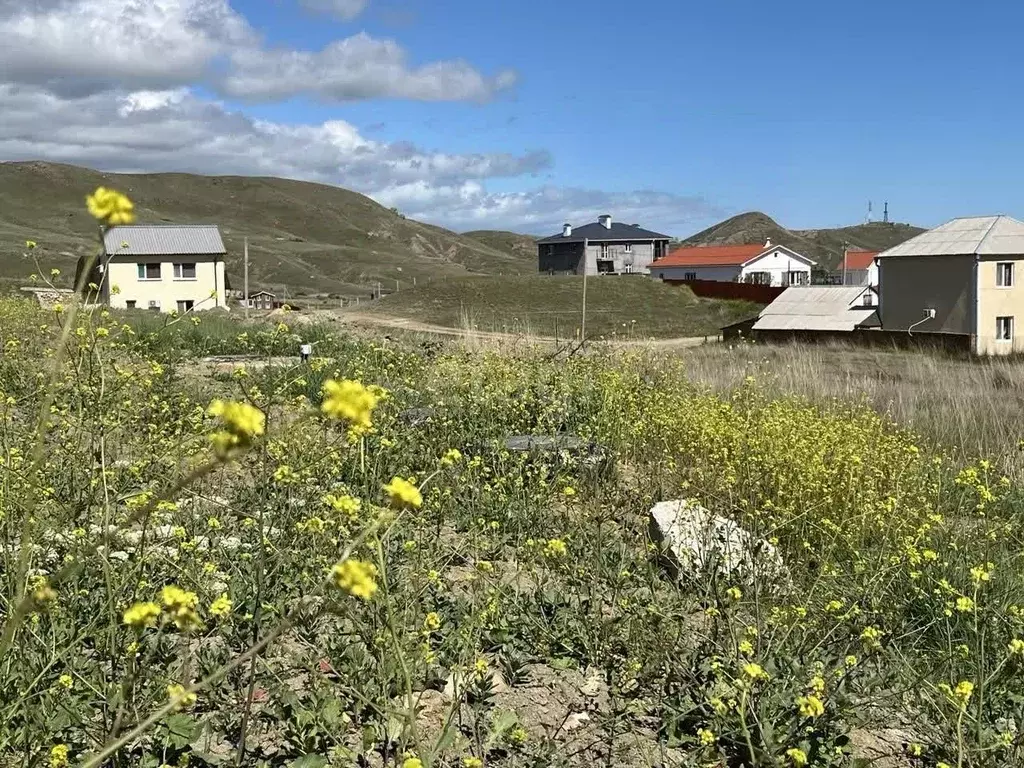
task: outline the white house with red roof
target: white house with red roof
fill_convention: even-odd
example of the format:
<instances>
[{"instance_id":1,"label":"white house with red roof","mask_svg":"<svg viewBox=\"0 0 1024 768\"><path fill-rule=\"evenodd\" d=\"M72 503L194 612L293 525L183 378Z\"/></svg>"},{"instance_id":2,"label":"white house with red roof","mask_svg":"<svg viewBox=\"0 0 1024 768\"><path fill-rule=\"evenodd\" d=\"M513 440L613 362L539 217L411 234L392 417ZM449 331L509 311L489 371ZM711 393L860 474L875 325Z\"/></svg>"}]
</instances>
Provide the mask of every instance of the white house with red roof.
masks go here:
<instances>
[{"instance_id":1,"label":"white house with red roof","mask_svg":"<svg viewBox=\"0 0 1024 768\"><path fill-rule=\"evenodd\" d=\"M664 280L742 282L781 287L810 284L812 268L816 262L782 245L774 245L768 239L764 244L688 246L675 249L666 256L650 264L649 268L653 277Z\"/></svg>"},{"instance_id":2,"label":"white house with red roof","mask_svg":"<svg viewBox=\"0 0 1024 768\"><path fill-rule=\"evenodd\" d=\"M876 251L858 250L846 250L843 261L839 264L839 270L842 275L844 285L853 286L869 286L877 289L879 282L879 271L876 258L880 253Z\"/></svg>"}]
</instances>

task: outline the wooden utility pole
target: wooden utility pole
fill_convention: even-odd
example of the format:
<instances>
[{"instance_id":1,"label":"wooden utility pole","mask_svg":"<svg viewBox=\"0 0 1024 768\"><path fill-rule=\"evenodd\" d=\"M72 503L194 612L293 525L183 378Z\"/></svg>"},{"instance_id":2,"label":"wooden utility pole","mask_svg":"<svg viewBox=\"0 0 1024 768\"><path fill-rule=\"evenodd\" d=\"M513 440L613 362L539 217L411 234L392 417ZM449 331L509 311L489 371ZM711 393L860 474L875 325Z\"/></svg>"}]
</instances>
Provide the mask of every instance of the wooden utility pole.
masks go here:
<instances>
[{"instance_id":1,"label":"wooden utility pole","mask_svg":"<svg viewBox=\"0 0 1024 768\"><path fill-rule=\"evenodd\" d=\"M587 288L588 260L588 239L584 238L583 246L584 244L582 261L584 270L583 277L582 306L581 333L581 337L580 341L581 345L585 342L586 334L586 310Z\"/></svg>"},{"instance_id":2,"label":"wooden utility pole","mask_svg":"<svg viewBox=\"0 0 1024 768\"><path fill-rule=\"evenodd\" d=\"M842 274L842 283L845 287L847 283L847 267L848 243L844 243L843 257Z\"/></svg>"},{"instance_id":3,"label":"wooden utility pole","mask_svg":"<svg viewBox=\"0 0 1024 768\"><path fill-rule=\"evenodd\" d=\"M249 280L248 271L249 267L248 244L247 236L244 240L244 248L243 287L243 296L245 315L245 319L249 318Z\"/></svg>"}]
</instances>

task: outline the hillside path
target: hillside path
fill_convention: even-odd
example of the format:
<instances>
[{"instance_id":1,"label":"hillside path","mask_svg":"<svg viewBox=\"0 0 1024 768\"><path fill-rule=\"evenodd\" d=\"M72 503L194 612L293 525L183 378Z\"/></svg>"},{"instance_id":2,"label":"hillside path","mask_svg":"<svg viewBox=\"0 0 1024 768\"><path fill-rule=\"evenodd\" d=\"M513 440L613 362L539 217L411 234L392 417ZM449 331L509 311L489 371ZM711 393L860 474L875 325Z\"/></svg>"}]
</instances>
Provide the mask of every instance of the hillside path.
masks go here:
<instances>
[{"instance_id":1,"label":"hillside path","mask_svg":"<svg viewBox=\"0 0 1024 768\"><path fill-rule=\"evenodd\" d=\"M340 320L347 325L383 328L450 337L460 337L482 341L508 342L513 341L526 341L555 344L557 339L550 337L491 331L471 331L387 315L346 310L341 312L329 312L332 320ZM634 348L675 349L699 346L705 343L716 343L719 336L675 337L659 339L640 339L605 341L599 343L617 347ZM317 313L305 316L309 320L325 319Z\"/></svg>"}]
</instances>

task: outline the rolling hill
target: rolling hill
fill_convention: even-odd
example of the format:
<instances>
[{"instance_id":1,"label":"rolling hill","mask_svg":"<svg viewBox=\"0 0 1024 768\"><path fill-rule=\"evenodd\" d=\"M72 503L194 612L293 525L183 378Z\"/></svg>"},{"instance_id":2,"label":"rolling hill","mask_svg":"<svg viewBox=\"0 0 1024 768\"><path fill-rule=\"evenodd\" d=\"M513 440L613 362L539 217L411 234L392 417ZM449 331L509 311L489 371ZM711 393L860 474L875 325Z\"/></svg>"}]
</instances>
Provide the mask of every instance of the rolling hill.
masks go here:
<instances>
[{"instance_id":1,"label":"rolling hill","mask_svg":"<svg viewBox=\"0 0 1024 768\"><path fill-rule=\"evenodd\" d=\"M463 233L463 237L470 238L496 250L522 257L525 262L536 266L537 258L537 252L536 237L514 232L499 230L478 230Z\"/></svg>"},{"instance_id":2,"label":"rolling hill","mask_svg":"<svg viewBox=\"0 0 1024 768\"><path fill-rule=\"evenodd\" d=\"M249 238L251 286L297 294L364 294L380 280L387 289L398 279L404 283L442 276L526 273L536 271L535 251L503 250L494 244L408 219L355 192L328 185L264 177L208 176L177 173L145 174L103 173L75 166L32 161L0 163L0 276L11 282L27 280L28 274L56 266L69 276L79 255L94 246L96 227L83 205L85 195L101 185L111 186L129 195L135 203L139 223L218 223L228 249L227 268L232 287L241 288L243 240ZM36 241L39 266L25 256L24 241Z\"/></svg>"},{"instance_id":3,"label":"rolling hill","mask_svg":"<svg viewBox=\"0 0 1024 768\"><path fill-rule=\"evenodd\" d=\"M881 251L903 242L926 230L908 224L875 222L841 228L801 230L791 230L784 228L764 213L758 212L748 212L732 217L685 239L682 243L690 245L739 244L763 242L769 237L773 243L785 245L817 261L820 267L831 269L840 264L845 243L852 249L872 250Z\"/></svg>"}]
</instances>

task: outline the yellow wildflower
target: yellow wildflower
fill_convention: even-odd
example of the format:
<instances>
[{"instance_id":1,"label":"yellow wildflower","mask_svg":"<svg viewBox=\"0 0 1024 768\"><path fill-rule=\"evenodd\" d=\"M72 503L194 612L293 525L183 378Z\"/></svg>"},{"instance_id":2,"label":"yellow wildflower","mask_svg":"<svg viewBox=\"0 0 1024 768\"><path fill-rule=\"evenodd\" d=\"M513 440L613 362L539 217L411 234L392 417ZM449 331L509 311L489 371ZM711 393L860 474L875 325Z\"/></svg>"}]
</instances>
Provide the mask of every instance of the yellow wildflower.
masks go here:
<instances>
[{"instance_id":1,"label":"yellow wildflower","mask_svg":"<svg viewBox=\"0 0 1024 768\"><path fill-rule=\"evenodd\" d=\"M30 240L26 240L25 243L25 247L28 249L34 249L38 246L37 245L36 241Z\"/></svg>"},{"instance_id":2,"label":"yellow wildflower","mask_svg":"<svg viewBox=\"0 0 1024 768\"><path fill-rule=\"evenodd\" d=\"M567 553L567 548L565 542L561 539L553 539L548 540L544 548L543 553L547 558L555 558L564 557Z\"/></svg>"},{"instance_id":3,"label":"yellow wildflower","mask_svg":"<svg viewBox=\"0 0 1024 768\"><path fill-rule=\"evenodd\" d=\"M337 381L332 379L324 383L321 410L329 417L346 421L357 428L369 429L372 425L371 415L380 398L375 392L358 381L348 380Z\"/></svg>"},{"instance_id":4,"label":"yellow wildflower","mask_svg":"<svg viewBox=\"0 0 1024 768\"><path fill-rule=\"evenodd\" d=\"M745 664L742 669L745 676L753 680L757 680L768 679L769 675L759 664L751 662Z\"/></svg>"},{"instance_id":5,"label":"yellow wildflower","mask_svg":"<svg viewBox=\"0 0 1024 768\"><path fill-rule=\"evenodd\" d=\"M726 590L726 594L729 599L733 601L739 601L742 597L742 592L739 588L734 586Z\"/></svg>"},{"instance_id":6,"label":"yellow wildflower","mask_svg":"<svg viewBox=\"0 0 1024 768\"><path fill-rule=\"evenodd\" d=\"M173 703L176 710L188 709L196 703L197 697L194 692L188 692L184 686L175 683L167 686L168 699Z\"/></svg>"},{"instance_id":7,"label":"yellow wildflower","mask_svg":"<svg viewBox=\"0 0 1024 768\"><path fill-rule=\"evenodd\" d=\"M459 449L448 449L441 460L441 466L450 466L462 460L462 455Z\"/></svg>"},{"instance_id":8,"label":"yellow wildflower","mask_svg":"<svg viewBox=\"0 0 1024 768\"><path fill-rule=\"evenodd\" d=\"M1024 641L1015 637L1008 645L1008 650L1011 656L1024 656Z\"/></svg>"},{"instance_id":9,"label":"yellow wildflower","mask_svg":"<svg viewBox=\"0 0 1024 768\"><path fill-rule=\"evenodd\" d=\"M262 411L246 403L216 399L211 402L207 412L209 416L219 417L224 424L225 429L214 433L210 438L218 455L224 457L233 449L246 447L251 444L253 438L262 435L265 429L265 416Z\"/></svg>"},{"instance_id":10,"label":"yellow wildflower","mask_svg":"<svg viewBox=\"0 0 1024 768\"><path fill-rule=\"evenodd\" d=\"M877 628L873 626L867 626L862 632L860 637L865 646L870 649L876 649L880 647L879 639L883 633Z\"/></svg>"},{"instance_id":11,"label":"yellow wildflower","mask_svg":"<svg viewBox=\"0 0 1024 768\"><path fill-rule=\"evenodd\" d=\"M463 758L463 768L483 768L483 761L479 758L474 756Z\"/></svg>"},{"instance_id":12,"label":"yellow wildflower","mask_svg":"<svg viewBox=\"0 0 1024 768\"><path fill-rule=\"evenodd\" d=\"M486 676L489 667L488 662L485 658L481 657L474 662L474 672L477 678L481 680Z\"/></svg>"},{"instance_id":13,"label":"yellow wildflower","mask_svg":"<svg viewBox=\"0 0 1024 768\"><path fill-rule=\"evenodd\" d=\"M123 619L124 623L134 628L139 629L156 626L155 625L160 613L160 608L156 603L150 602L137 602L124 612Z\"/></svg>"},{"instance_id":14,"label":"yellow wildflower","mask_svg":"<svg viewBox=\"0 0 1024 768\"><path fill-rule=\"evenodd\" d=\"M72 676L68 674L62 674L58 679L58 685L63 688L69 690L73 687L74 682Z\"/></svg>"},{"instance_id":15,"label":"yellow wildflower","mask_svg":"<svg viewBox=\"0 0 1024 768\"><path fill-rule=\"evenodd\" d=\"M405 758L402 764L402 768L423 768L423 763L419 758L412 756Z\"/></svg>"},{"instance_id":16,"label":"yellow wildflower","mask_svg":"<svg viewBox=\"0 0 1024 768\"><path fill-rule=\"evenodd\" d=\"M50 768L66 768L69 764L69 747L65 744L57 744L51 748L49 764Z\"/></svg>"},{"instance_id":17,"label":"yellow wildflower","mask_svg":"<svg viewBox=\"0 0 1024 768\"><path fill-rule=\"evenodd\" d=\"M700 728L697 732L698 741L701 746L712 746L716 741L716 737L713 731L708 729Z\"/></svg>"},{"instance_id":18,"label":"yellow wildflower","mask_svg":"<svg viewBox=\"0 0 1024 768\"><path fill-rule=\"evenodd\" d=\"M796 704L802 717L815 718L824 714L824 706L820 699L814 695L798 696L796 699Z\"/></svg>"},{"instance_id":19,"label":"yellow wildflower","mask_svg":"<svg viewBox=\"0 0 1024 768\"><path fill-rule=\"evenodd\" d=\"M178 629L188 629L199 625L199 619L195 609L198 603L198 597L194 592L186 591L174 585L168 585L161 590L161 598L165 611L174 623Z\"/></svg>"},{"instance_id":20,"label":"yellow wildflower","mask_svg":"<svg viewBox=\"0 0 1024 768\"><path fill-rule=\"evenodd\" d=\"M528 740L528 732L521 726L517 726L509 732L508 738L511 743L515 745L522 745Z\"/></svg>"},{"instance_id":21,"label":"yellow wildflower","mask_svg":"<svg viewBox=\"0 0 1024 768\"><path fill-rule=\"evenodd\" d=\"M332 571L332 579L336 586L354 596L364 600L370 600L378 589L375 578L377 574L377 568L369 562L348 559L335 565Z\"/></svg>"},{"instance_id":22,"label":"yellow wildflower","mask_svg":"<svg viewBox=\"0 0 1024 768\"><path fill-rule=\"evenodd\" d=\"M133 211L134 205L126 196L114 190L99 186L92 195L87 196L86 200L89 213L98 220L109 225L131 224L135 218Z\"/></svg>"},{"instance_id":23,"label":"yellow wildflower","mask_svg":"<svg viewBox=\"0 0 1024 768\"><path fill-rule=\"evenodd\" d=\"M808 760L807 755L801 748L791 748L786 751L786 755L790 760L792 764L795 768L801 768L806 765Z\"/></svg>"},{"instance_id":24,"label":"yellow wildflower","mask_svg":"<svg viewBox=\"0 0 1024 768\"><path fill-rule=\"evenodd\" d=\"M398 509L407 508L419 508L422 504L422 495L417 487L403 478L399 477L394 477L390 483L384 486L385 491L388 495L391 506Z\"/></svg>"},{"instance_id":25,"label":"yellow wildflower","mask_svg":"<svg viewBox=\"0 0 1024 768\"><path fill-rule=\"evenodd\" d=\"M436 612L429 612L426 616L424 622L424 628L428 631L436 631L440 628L441 622L440 615Z\"/></svg>"},{"instance_id":26,"label":"yellow wildflower","mask_svg":"<svg viewBox=\"0 0 1024 768\"><path fill-rule=\"evenodd\" d=\"M225 593L214 600L209 609L210 614L218 618L223 618L229 615L233 607L233 603Z\"/></svg>"},{"instance_id":27,"label":"yellow wildflower","mask_svg":"<svg viewBox=\"0 0 1024 768\"><path fill-rule=\"evenodd\" d=\"M955 607L958 612L969 612L973 611L975 607L975 603L973 599L969 597L961 596L955 602Z\"/></svg>"},{"instance_id":28,"label":"yellow wildflower","mask_svg":"<svg viewBox=\"0 0 1024 768\"><path fill-rule=\"evenodd\" d=\"M953 692L954 699L959 702L962 707L966 707L967 703L973 694L974 684L969 681L960 681L957 685Z\"/></svg>"},{"instance_id":29,"label":"yellow wildflower","mask_svg":"<svg viewBox=\"0 0 1024 768\"><path fill-rule=\"evenodd\" d=\"M738 648L739 653L745 655L752 655L754 652L754 648L752 643L748 640L744 640L739 643Z\"/></svg>"}]
</instances>

